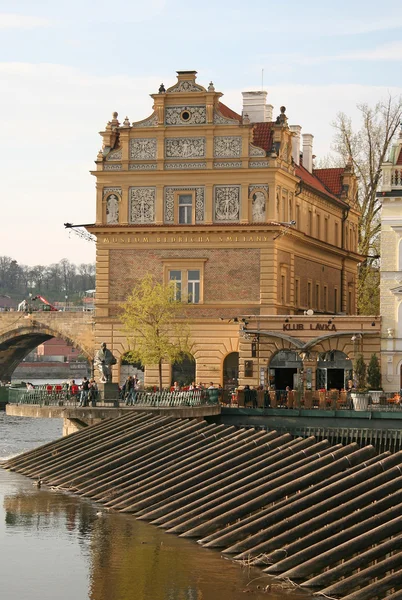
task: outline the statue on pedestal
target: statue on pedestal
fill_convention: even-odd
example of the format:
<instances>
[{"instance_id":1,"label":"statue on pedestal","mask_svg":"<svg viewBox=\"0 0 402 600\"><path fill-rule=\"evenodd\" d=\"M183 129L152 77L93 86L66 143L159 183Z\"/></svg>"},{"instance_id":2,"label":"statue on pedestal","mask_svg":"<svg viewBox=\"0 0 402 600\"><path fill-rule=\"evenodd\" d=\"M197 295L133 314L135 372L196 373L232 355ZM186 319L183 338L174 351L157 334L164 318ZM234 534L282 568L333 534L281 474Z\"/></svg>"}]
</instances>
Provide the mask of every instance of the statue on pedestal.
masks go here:
<instances>
[{"instance_id":1,"label":"statue on pedestal","mask_svg":"<svg viewBox=\"0 0 402 600\"><path fill-rule=\"evenodd\" d=\"M107 347L106 342L103 342L100 349L96 353L94 359L94 366L98 368L101 377L100 380L103 383L112 382L112 372L111 367L117 363L116 359L112 353Z\"/></svg>"}]
</instances>

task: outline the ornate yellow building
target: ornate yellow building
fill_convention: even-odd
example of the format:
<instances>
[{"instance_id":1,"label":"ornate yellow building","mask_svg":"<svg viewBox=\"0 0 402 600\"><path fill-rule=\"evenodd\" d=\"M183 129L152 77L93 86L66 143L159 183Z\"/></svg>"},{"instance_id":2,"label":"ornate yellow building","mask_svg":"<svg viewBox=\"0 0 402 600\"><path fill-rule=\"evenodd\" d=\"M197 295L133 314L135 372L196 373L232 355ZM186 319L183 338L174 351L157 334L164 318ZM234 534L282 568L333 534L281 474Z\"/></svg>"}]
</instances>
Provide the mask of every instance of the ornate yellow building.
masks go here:
<instances>
[{"instance_id":1,"label":"ornate yellow building","mask_svg":"<svg viewBox=\"0 0 402 600\"><path fill-rule=\"evenodd\" d=\"M154 112L144 120L131 123L127 117L120 124L117 112L101 134L104 144L96 159L97 198L96 223L87 229L97 237L96 341L106 341L116 355L122 356L128 347L119 320L119 306L139 279L148 271L163 282L174 281L177 295L183 302L183 312L190 320L197 381L221 383L237 379L239 343L239 324L243 330L245 317L256 319L270 315L302 315L307 311L314 311L314 319L321 315L354 314L356 305L357 234L358 216L355 203L356 181L351 164L342 169L313 169L313 135L301 135L300 125L289 126L285 107L281 107L276 118L272 119L272 107L266 104L266 92L243 92L243 113L239 115L221 102L222 93L216 91L212 82L206 88L196 83L196 71L179 71L176 83L166 90L162 83L158 93L152 94ZM267 377L270 357L275 351L266 354L248 383L259 383L262 363ZM156 382L156 370L147 364L146 383ZM165 385L171 384L171 366L165 365ZM239 375L244 379L243 363Z\"/></svg>"}]
</instances>

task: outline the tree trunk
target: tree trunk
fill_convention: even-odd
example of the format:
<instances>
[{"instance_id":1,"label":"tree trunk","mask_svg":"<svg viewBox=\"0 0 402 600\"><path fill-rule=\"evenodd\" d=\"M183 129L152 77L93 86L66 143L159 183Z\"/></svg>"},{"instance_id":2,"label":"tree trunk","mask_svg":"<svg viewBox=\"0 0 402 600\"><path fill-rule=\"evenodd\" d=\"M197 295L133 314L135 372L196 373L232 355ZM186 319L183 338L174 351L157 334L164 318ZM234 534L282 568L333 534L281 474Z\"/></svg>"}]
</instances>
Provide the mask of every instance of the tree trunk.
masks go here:
<instances>
[{"instance_id":1,"label":"tree trunk","mask_svg":"<svg viewBox=\"0 0 402 600\"><path fill-rule=\"evenodd\" d=\"M162 391L162 359L160 359L159 362L159 391Z\"/></svg>"}]
</instances>

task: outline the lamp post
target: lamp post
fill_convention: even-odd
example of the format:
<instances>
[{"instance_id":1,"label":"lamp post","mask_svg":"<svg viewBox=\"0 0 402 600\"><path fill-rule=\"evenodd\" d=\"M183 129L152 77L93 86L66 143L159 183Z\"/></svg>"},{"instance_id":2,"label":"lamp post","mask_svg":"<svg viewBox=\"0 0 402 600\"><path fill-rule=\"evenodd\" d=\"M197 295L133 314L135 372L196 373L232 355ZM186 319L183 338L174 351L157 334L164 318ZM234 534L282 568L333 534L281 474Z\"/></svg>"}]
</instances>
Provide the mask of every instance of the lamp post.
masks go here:
<instances>
[{"instance_id":1,"label":"lamp post","mask_svg":"<svg viewBox=\"0 0 402 600\"><path fill-rule=\"evenodd\" d=\"M65 310L68 310L68 295L65 295Z\"/></svg>"}]
</instances>

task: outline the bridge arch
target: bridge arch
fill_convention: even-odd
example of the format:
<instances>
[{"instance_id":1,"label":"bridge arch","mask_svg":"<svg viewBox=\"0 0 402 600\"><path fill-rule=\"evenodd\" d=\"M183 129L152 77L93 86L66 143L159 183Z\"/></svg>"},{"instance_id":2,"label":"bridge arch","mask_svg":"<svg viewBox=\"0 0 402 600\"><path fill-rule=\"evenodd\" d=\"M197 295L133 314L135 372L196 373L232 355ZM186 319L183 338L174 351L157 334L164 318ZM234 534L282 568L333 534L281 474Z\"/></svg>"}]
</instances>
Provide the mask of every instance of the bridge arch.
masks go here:
<instances>
[{"instance_id":1,"label":"bridge arch","mask_svg":"<svg viewBox=\"0 0 402 600\"><path fill-rule=\"evenodd\" d=\"M42 343L52 338L60 338L76 347L91 361L94 353L92 316L84 313L54 313L53 315L45 314L39 316L35 314L30 315L14 313L0 313L0 380L10 380L13 372L19 363L35 348Z\"/></svg>"}]
</instances>

